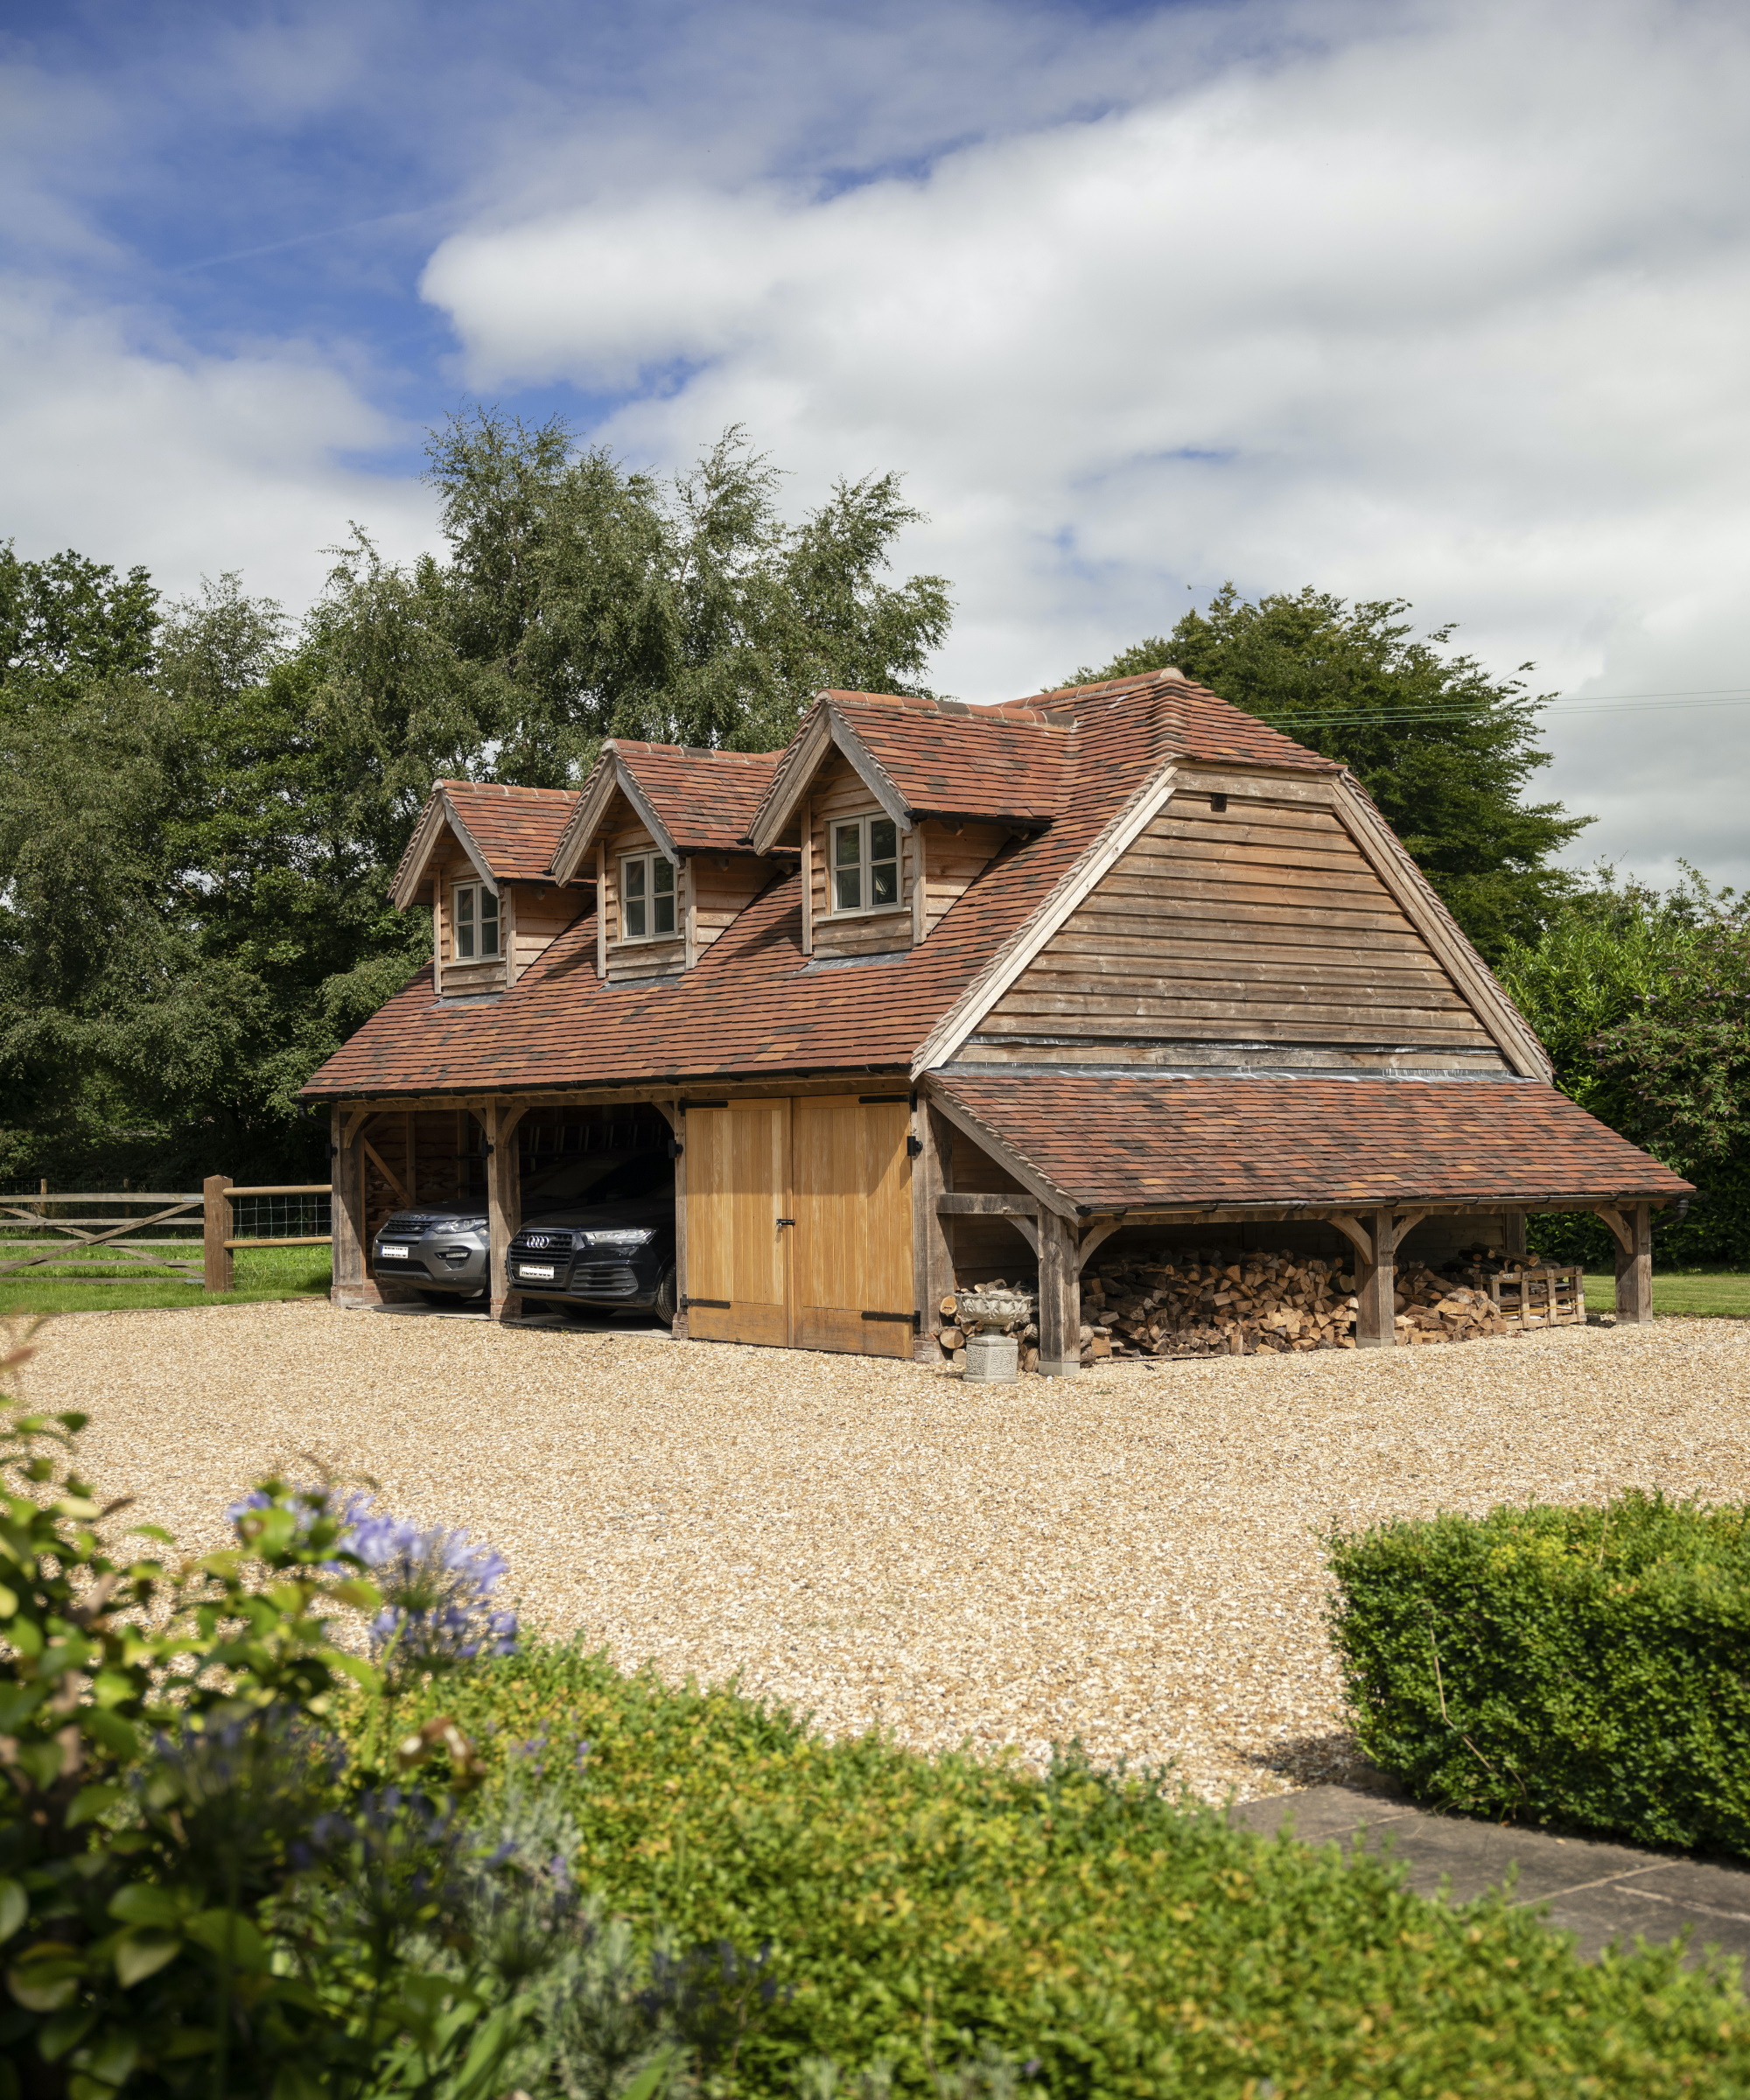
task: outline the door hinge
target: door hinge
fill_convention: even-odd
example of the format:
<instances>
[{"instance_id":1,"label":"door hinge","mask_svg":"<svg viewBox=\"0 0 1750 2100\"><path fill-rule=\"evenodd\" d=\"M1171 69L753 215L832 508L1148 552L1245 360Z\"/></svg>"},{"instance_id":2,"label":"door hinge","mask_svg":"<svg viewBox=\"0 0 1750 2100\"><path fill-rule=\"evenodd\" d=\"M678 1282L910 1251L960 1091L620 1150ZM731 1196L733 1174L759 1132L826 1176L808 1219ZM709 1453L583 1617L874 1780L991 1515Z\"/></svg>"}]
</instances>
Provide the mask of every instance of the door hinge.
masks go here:
<instances>
[{"instance_id":1,"label":"door hinge","mask_svg":"<svg viewBox=\"0 0 1750 2100\"><path fill-rule=\"evenodd\" d=\"M796 1222L795 1218L780 1216L776 1219L775 1223L779 1228L788 1227L794 1228Z\"/></svg>"},{"instance_id":2,"label":"door hinge","mask_svg":"<svg viewBox=\"0 0 1750 2100\"><path fill-rule=\"evenodd\" d=\"M873 1310L863 1310L859 1316L863 1321L903 1323L910 1325L914 1332L919 1332L920 1314L915 1312L908 1313L905 1312Z\"/></svg>"},{"instance_id":3,"label":"door hinge","mask_svg":"<svg viewBox=\"0 0 1750 2100\"><path fill-rule=\"evenodd\" d=\"M732 1310L732 1301L710 1299L690 1296L681 1298L681 1306L686 1309L697 1308Z\"/></svg>"},{"instance_id":4,"label":"door hinge","mask_svg":"<svg viewBox=\"0 0 1750 2100\"><path fill-rule=\"evenodd\" d=\"M683 1154L684 1145L677 1139L671 1138L668 1142L668 1156L672 1159L680 1158Z\"/></svg>"},{"instance_id":5,"label":"door hinge","mask_svg":"<svg viewBox=\"0 0 1750 2100\"><path fill-rule=\"evenodd\" d=\"M913 1158L921 1157L924 1148L921 1139L915 1136L912 1136L907 1138L906 1144L907 1156Z\"/></svg>"}]
</instances>

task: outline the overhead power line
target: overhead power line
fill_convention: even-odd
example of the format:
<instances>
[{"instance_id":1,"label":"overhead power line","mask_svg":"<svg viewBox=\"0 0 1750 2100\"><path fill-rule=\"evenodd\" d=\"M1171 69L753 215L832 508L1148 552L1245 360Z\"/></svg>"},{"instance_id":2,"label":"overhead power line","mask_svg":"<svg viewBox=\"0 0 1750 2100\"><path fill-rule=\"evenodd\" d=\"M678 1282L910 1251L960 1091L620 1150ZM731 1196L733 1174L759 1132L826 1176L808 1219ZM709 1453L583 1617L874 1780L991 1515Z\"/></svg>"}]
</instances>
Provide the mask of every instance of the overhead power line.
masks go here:
<instances>
[{"instance_id":1,"label":"overhead power line","mask_svg":"<svg viewBox=\"0 0 1750 2100\"><path fill-rule=\"evenodd\" d=\"M1672 707L1723 707L1750 704L1750 689L1702 689L1698 690L1580 698L1559 695L1515 701L1510 704L1536 709L1560 706L1564 715L1588 711L1634 711ZM1292 728L1473 720L1495 703L1480 699L1469 704L1430 710L1353 710L1320 715L1274 712L1257 717L1267 724Z\"/></svg>"}]
</instances>

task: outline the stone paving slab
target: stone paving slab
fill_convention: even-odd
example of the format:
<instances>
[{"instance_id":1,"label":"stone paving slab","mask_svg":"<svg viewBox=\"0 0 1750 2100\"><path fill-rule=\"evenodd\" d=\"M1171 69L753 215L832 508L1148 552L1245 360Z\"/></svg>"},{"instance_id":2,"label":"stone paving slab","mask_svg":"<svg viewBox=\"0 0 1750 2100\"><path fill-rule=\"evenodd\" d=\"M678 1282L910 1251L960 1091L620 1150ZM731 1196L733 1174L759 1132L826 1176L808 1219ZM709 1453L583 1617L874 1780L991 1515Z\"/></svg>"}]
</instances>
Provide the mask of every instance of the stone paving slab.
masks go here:
<instances>
[{"instance_id":1,"label":"stone paving slab","mask_svg":"<svg viewBox=\"0 0 1750 2100\"><path fill-rule=\"evenodd\" d=\"M1550 1925L1575 1934L1581 1956L1594 1958L1611 1942L1669 1941L1688 1928L1692 1956L1712 1945L1735 1959L1750 1957L1750 1869L1432 1813L1391 1795L1331 1784L1240 1804L1228 1811L1233 1824L1266 1836L1286 1828L1305 1843L1350 1844L1358 1835L1369 1851L1389 1851L1404 1865L1405 1886L1421 1894L1465 1901L1502 1885L1516 1866L1514 1903L1544 1908Z\"/></svg>"}]
</instances>

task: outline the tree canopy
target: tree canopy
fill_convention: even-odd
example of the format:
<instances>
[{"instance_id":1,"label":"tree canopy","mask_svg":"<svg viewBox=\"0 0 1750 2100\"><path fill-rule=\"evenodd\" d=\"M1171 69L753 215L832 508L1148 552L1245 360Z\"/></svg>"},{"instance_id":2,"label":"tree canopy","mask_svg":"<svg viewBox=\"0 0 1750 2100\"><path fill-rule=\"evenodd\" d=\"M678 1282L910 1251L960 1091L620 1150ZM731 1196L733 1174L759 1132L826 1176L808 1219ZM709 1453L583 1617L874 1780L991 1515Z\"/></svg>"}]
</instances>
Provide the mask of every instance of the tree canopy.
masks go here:
<instances>
[{"instance_id":1,"label":"tree canopy","mask_svg":"<svg viewBox=\"0 0 1750 2100\"><path fill-rule=\"evenodd\" d=\"M433 780L447 775L559 786L579 778L609 733L747 750L783 743L811 692L826 684L913 691L950 618L942 578L888 578L895 540L915 518L892 474L842 482L797 523L780 513L778 472L734 430L671 484L625 469L600 450L579 452L562 423L530 427L482 411L433 434L430 464L448 556L396 565L356 529L317 603L300 624L227 574L187 602L163 607L144 569L124 576L73 552L38 564L0 556L0 1178L147 1172L168 1186L205 1171L301 1173L326 1159L326 1139L295 1100L311 1070L408 978L429 952L429 922L388 905L388 881Z\"/></svg>"},{"instance_id":2,"label":"tree canopy","mask_svg":"<svg viewBox=\"0 0 1750 2100\"><path fill-rule=\"evenodd\" d=\"M1074 682L1125 676L1171 665L1304 744L1350 766L1478 948L1493 961L1509 940L1533 941L1574 884L1550 858L1592 820L1568 816L1558 803L1526 801L1531 779L1550 760L1536 745L1537 703L1518 676L1499 678L1470 656L1449 652L1450 625L1418 638L1404 600L1347 601L1312 588L1245 601L1230 583L1215 593L1206 612L1187 611L1168 635L1145 638L1098 668L1078 670Z\"/></svg>"}]
</instances>

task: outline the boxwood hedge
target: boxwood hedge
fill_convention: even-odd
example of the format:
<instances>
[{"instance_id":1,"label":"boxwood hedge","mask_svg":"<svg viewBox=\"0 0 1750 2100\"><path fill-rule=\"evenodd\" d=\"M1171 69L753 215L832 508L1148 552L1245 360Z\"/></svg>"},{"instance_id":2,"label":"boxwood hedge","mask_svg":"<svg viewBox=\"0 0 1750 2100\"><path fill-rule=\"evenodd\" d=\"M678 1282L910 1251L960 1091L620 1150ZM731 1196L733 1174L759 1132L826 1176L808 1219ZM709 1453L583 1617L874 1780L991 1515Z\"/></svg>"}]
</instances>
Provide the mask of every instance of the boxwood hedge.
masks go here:
<instances>
[{"instance_id":1,"label":"boxwood hedge","mask_svg":"<svg viewBox=\"0 0 1750 2100\"><path fill-rule=\"evenodd\" d=\"M928 2068L970 2059L988 2045L1034 2065L1032 2090L1064 2096L1380 2096L1408 2100L1497 2096L1722 2094L1750 2090L1750 2014L1732 1978L1657 1950L1580 1963L1564 1937L1494 1900L1451 1908L1405 1893L1390 1860L1257 1838L1163 1792L1157 1777L1102 1774L1071 1757L1044 1780L970 1754L924 1759L872 1736L828 1744L792 1718L724 1690L676 1689L568 1645L537 1645L405 1699L407 1724L448 1712L481 1746L491 1770L559 1789L584 1835L580 1872L638 1928L768 1955L780 1988L738 2057L737 2092L794 2099L804 2061L822 2054L848 2068L890 2060L900 2094L934 2091Z\"/></svg>"},{"instance_id":2,"label":"boxwood hedge","mask_svg":"<svg viewBox=\"0 0 1750 2100\"><path fill-rule=\"evenodd\" d=\"M1453 1514L1331 1535L1326 1545L1338 1590L1329 1619L1357 1734L1368 1755L1425 1801L1449 1808L1662 1845L1750 1855L1750 1507L1706 1507L1631 1492L1601 1508L1500 1507L1480 1519Z\"/></svg>"}]
</instances>

